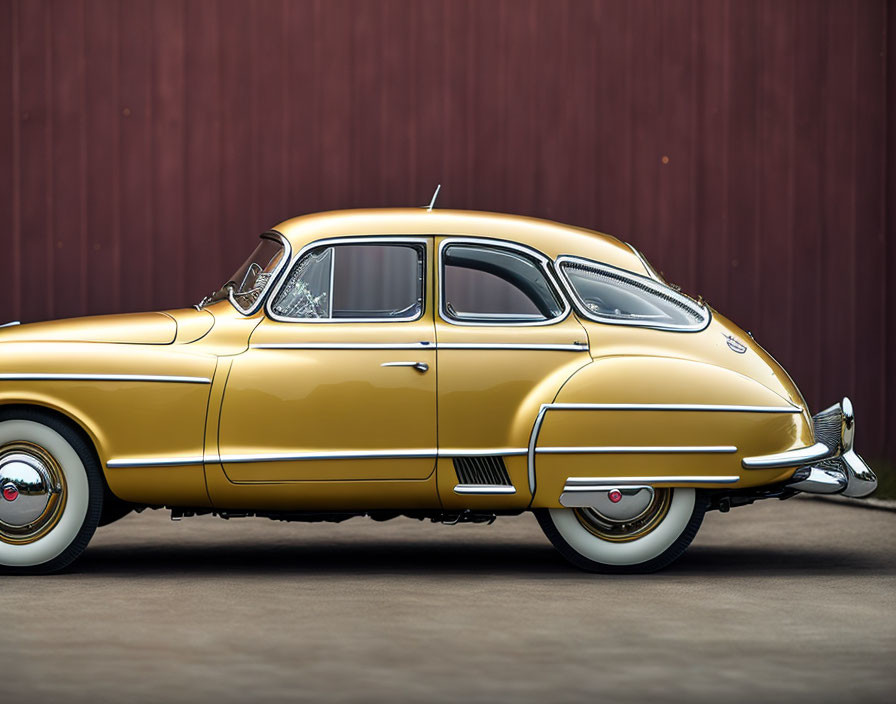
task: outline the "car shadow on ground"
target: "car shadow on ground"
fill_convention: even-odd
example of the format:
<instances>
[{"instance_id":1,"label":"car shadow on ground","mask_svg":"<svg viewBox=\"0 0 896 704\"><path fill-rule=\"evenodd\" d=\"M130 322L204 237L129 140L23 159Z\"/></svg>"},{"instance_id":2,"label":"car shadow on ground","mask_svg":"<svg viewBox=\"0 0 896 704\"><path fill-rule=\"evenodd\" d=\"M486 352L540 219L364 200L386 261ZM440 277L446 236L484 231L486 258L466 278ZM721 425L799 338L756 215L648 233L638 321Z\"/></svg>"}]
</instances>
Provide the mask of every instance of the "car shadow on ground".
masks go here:
<instances>
[{"instance_id":1,"label":"car shadow on ground","mask_svg":"<svg viewBox=\"0 0 896 704\"><path fill-rule=\"evenodd\" d=\"M197 577L231 574L276 575L365 575L421 576L470 575L482 576L516 574L522 577L550 576L570 579L592 577L567 564L550 545L462 544L434 541L390 541L354 545L322 543L290 545L264 543L253 545L200 544L160 545L141 547L111 545L90 547L68 574L134 576L191 575ZM896 574L896 565L880 563L867 554L832 549L820 546L816 549L797 549L787 546L744 547L693 546L675 563L658 574L673 576L724 576L751 577L824 575L829 577Z\"/></svg>"}]
</instances>

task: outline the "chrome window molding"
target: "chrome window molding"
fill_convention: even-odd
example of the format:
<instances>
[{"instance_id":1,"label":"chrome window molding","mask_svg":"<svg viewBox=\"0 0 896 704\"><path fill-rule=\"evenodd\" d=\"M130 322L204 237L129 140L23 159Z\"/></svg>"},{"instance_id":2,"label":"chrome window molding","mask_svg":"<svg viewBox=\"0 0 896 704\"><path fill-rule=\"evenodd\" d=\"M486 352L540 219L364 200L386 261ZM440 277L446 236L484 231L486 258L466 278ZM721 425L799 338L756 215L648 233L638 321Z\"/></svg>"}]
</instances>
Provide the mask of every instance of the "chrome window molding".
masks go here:
<instances>
[{"instance_id":1,"label":"chrome window molding","mask_svg":"<svg viewBox=\"0 0 896 704\"><path fill-rule=\"evenodd\" d=\"M267 294L277 282L285 267L286 263L290 261L291 251L291 246L286 237L276 230L268 230L260 235L260 239L267 239L275 241L279 241L284 248L284 254L271 276L264 289L260 293L252 307L248 309L244 309L237 304L233 296L232 290L228 291L228 299L235 309L244 316L248 317L255 314L263 305Z\"/></svg>"},{"instance_id":2,"label":"chrome window molding","mask_svg":"<svg viewBox=\"0 0 896 704\"><path fill-rule=\"evenodd\" d=\"M491 485L469 484L459 484L454 487L454 493L461 495L512 495L516 493L515 487L507 485Z\"/></svg>"},{"instance_id":3,"label":"chrome window molding","mask_svg":"<svg viewBox=\"0 0 896 704\"><path fill-rule=\"evenodd\" d=\"M550 410L583 410L606 411L610 410L627 411L663 411L686 412L738 412L761 413L801 413L801 409L795 406L761 406L702 404L649 404L627 403L553 403L541 405L530 434L527 456L528 479L530 492L534 497L536 489L536 444L546 413Z\"/></svg>"},{"instance_id":4,"label":"chrome window molding","mask_svg":"<svg viewBox=\"0 0 896 704\"><path fill-rule=\"evenodd\" d=\"M536 448L536 453L543 454L697 454L701 453L720 454L733 453L737 451L736 446L592 446L588 447L560 446Z\"/></svg>"},{"instance_id":5,"label":"chrome window molding","mask_svg":"<svg viewBox=\"0 0 896 704\"><path fill-rule=\"evenodd\" d=\"M645 269L649 277L664 285L668 285L663 278L647 260L641 252L634 246L630 243L626 242L626 244L638 258Z\"/></svg>"},{"instance_id":6,"label":"chrome window molding","mask_svg":"<svg viewBox=\"0 0 896 704\"><path fill-rule=\"evenodd\" d=\"M396 235L360 237L354 236L333 237L317 240L306 245L293 257L288 268L289 273L309 251L320 247L359 244L423 245L424 249L421 307L417 315L402 317L370 318L293 318L276 314L272 309L272 305L290 274L283 276L269 294L265 303L265 312L270 319L278 322L324 324L359 323L390 323L413 322L424 317L427 307L426 294L428 247L432 237L426 236L418 236ZM333 274L331 265L331 281ZM332 306L329 311L332 315Z\"/></svg>"},{"instance_id":7,"label":"chrome window molding","mask_svg":"<svg viewBox=\"0 0 896 704\"><path fill-rule=\"evenodd\" d=\"M0 377L0 381L107 381L140 382L185 383L200 384L211 384L211 379L203 377L152 375L106 374L31 373L30 373L2 373Z\"/></svg>"},{"instance_id":8,"label":"chrome window molding","mask_svg":"<svg viewBox=\"0 0 896 704\"><path fill-rule=\"evenodd\" d=\"M450 325L464 327L535 327L555 324L566 319L572 310L569 301L558 284L549 258L538 250L527 246L505 240L466 236L450 236L443 239L439 244L437 262L438 260L439 284L438 290L439 300L438 313L441 320ZM445 282L443 257L444 249L452 244L470 244L510 250L522 253L535 259L546 277L549 287L559 303L564 307L561 313L551 319L534 321L502 322L496 320L486 322L453 320L445 309Z\"/></svg>"},{"instance_id":9,"label":"chrome window molding","mask_svg":"<svg viewBox=\"0 0 896 704\"><path fill-rule=\"evenodd\" d=\"M684 294L672 288L661 280L656 279L608 264L573 255L561 255L554 262L555 270L564 290L573 302L577 312L589 320L599 323L651 329L663 331L689 333L701 332L708 327L712 319L712 313L709 307L698 303ZM631 279L634 284L654 290L658 295L675 298L696 313L705 317L701 324L684 326L668 324L664 325L605 317L591 311L583 302L561 267L564 262L574 262L599 270L603 270L615 276Z\"/></svg>"},{"instance_id":10,"label":"chrome window molding","mask_svg":"<svg viewBox=\"0 0 896 704\"><path fill-rule=\"evenodd\" d=\"M758 469L794 466L804 464L827 457L833 454L832 449L823 443L819 442L811 446L788 451L761 456L756 456L743 458L742 465L748 469Z\"/></svg>"}]
</instances>

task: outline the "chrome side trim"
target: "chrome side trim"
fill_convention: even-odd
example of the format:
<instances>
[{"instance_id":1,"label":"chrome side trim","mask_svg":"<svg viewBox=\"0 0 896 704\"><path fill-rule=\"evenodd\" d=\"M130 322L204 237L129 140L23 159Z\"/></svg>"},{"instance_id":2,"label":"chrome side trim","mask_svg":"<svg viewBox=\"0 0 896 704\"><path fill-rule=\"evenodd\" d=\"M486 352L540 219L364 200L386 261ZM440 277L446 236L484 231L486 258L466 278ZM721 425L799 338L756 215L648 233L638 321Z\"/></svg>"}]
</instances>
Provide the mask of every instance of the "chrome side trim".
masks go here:
<instances>
[{"instance_id":1,"label":"chrome side trim","mask_svg":"<svg viewBox=\"0 0 896 704\"><path fill-rule=\"evenodd\" d=\"M0 381L113 381L182 383L205 384L210 384L212 379L201 377L114 374L68 374L46 373L5 373L0 375Z\"/></svg>"},{"instance_id":2,"label":"chrome side trim","mask_svg":"<svg viewBox=\"0 0 896 704\"><path fill-rule=\"evenodd\" d=\"M774 413L801 413L801 408L794 406L758 406L736 405L702 404L649 404L627 403L555 403L547 405L550 410L609 410L632 411L684 411L707 412L751 412Z\"/></svg>"},{"instance_id":3,"label":"chrome side trim","mask_svg":"<svg viewBox=\"0 0 896 704\"><path fill-rule=\"evenodd\" d=\"M450 325L473 327L493 327L497 326L510 327L531 327L549 325L565 320L571 312L572 308L552 267L550 258L534 248L505 240L478 237L450 236L440 242L437 254L437 266L439 274L439 283L438 292L439 298L438 313L441 320ZM479 245L520 252L537 260L558 302L562 304L564 310L557 316L548 320L539 320L535 322L492 322L462 321L451 319L445 310L443 253L445 248L452 244L464 244Z\"/></svg>"},{"instance_id":4,"label":"chrome side trim","mask_svg":"<svg viewBox=\"0 0 896 704\"><path fill-rule=\"evenodd\" d=\"M454 493L459 494L468 495L472 494L487 495L508 495L517 493L515 487L504 485L485 485L463 484L459 484L454 487Z\"/></svg>"},{"instance_id":5,"label":"chrome side trim","mask_svg":"<svg viewBox=\"0 0 896 704\"><path fill-rule=\"evenodd\" d=\"M800 413L802 409L792 404L785 406L756 406L709 404L653 404L619 403L553 403L542 404L534 422L530 436L528 448L528 478L530 494L534 495L536 488L536 475L535 464L537 439L548 410L643 411L708 412L790 413Z\"/></svg>"},{"instance_id":6,"label":"chrome side trim","mask_svg":"<svg viewBox=\"0 0 896 704\"><path fill-rule=\"evenodd\" d=\"M113 459L106 462L107 468L127 468L150 467L184 466L193 465L200 465L204 463L205 458L201 456L195 457L178 457L155 459L144 458L122 459ZM212 461L211 457L208 461Z\"/></svg>"},{"instance_id":7,"label":"chrome side trim","mask_svg":"<svg viewBox=\"0 0 896 704\"><path fill-rule=\"evenodd\" d=\"M723 484L734 483L740 480L740 476L734 475L717 476L699 475L676 475L672 476L611 477L596 477L568 478L563 492L575 492L596 491L618 485L669 483L683 484L698 483Z\"/></svg>"},{"instance_id":8,"label":"chrome side trim","mask_svg":"<svg viewBox=\"0 0 896 704\"><path fill-rule=\"evenodd\" d=\"M823 443L818 442L811 446L783 452L760 456L747 457L742 459L742 465L748 469L760 469L801 465L832 455L831 449Z\"/></svg>"},{"instance_id":9,"label":"chrome side trim","mask_svg":"<svg viewBox=\"0 0 896 704\"><path fill-rule=\"evenodd\" d=\"M301 452L273 454L220 455L216 460L222 463L245 463L291 461L328 460L353 459L402 459L425 458L435 458L439 455L435 449L421 449L415 450L370 451L366 450L333 452Z\"/></svg>"},{"instance_id":10,"label":"chrome side trim","mask_svg":"<svg viewBox=\"0 0 896 704\"><path fill-rule=\"evenodd\" d=\"M436 349L436 344L432 342L423 341L410 343L338 343L320 342L298 343L265 343L251 344L250 347L254 349L301 349L348 350L371 349L379 350L408 349Z\"/></svg>"},{"instance_id":11,"label":"chrome side trim","mask_svg":"<svg viewBox=\"0 0 896 704\"><path fill-rule=\"evenodd\" d=\"M566 351L580 352L589 350L589 345L582 343L559 344L515 343L438 343L437 348L442 349L485 350L533 350Z\"/></svg>"},{"instance_id":12,"label":"chrome side trim","mask_svg":"<svg viewBox=\"0 0 896 704\"><path fill-rule=\"evenodd\" d=\"M464 457L512 456L522 456L527 454L527 448L488 448L484 449L440 449L437 455L441 458Z\"/></svg>"},{"instance_id":13,"label":"chrome side trim","mask_svg":"<svg viewBox=\"0 0 896 704\"><path fill-rule=\"evenodd\" d=\"M13 321L0 325L0 328L3 328L17 326L21 324L21 322L19 321Z\"/></svg>"},{"instance_id":14,"label":"chrome side trim","mask_svg":"<svg viewBox=\"0 0 896 704\"><path fill-rule=\"evenodd\" d=\"M580 343L561 344L511 343L438 343L430 342L408 343L345 343L311 342L309 343L260 343L249 345L254 349L319 349L342 350L373 349L446 349L469 350L512 350L557 351L587 352L589 348L588 344Z\"/></svg>"},{"instance_id":15,"label":"chrome side trim","mask_svg":"<svg viewBox=\"0 0 896 704\"><path fill-rule=\"evenodd\" d=\"M737 451L737 447L733 446L604 446L582 447L550 447L536 448L536 453L551 454L587 454L592 453L599 454L652 453L650 454L681 453L733 453Z\"/></svg>"},{"instance_id":16,"label":"chrome side trim","mask_svg":"<svg viewBox=\"0 0 896 704\"><path fill-rule=\"evenodd\" d=\"M527 454L526 448L447 449L439 450L426 448L417 450L368 451L316 452L302 452L270 454L216 455L146 459L140 458L114 459L107 461L106 467L137 467L176 466L207 463L239 463L320 460L360 459L400 459L498 456L521 456Z\"/></svg>"}]
</instances>

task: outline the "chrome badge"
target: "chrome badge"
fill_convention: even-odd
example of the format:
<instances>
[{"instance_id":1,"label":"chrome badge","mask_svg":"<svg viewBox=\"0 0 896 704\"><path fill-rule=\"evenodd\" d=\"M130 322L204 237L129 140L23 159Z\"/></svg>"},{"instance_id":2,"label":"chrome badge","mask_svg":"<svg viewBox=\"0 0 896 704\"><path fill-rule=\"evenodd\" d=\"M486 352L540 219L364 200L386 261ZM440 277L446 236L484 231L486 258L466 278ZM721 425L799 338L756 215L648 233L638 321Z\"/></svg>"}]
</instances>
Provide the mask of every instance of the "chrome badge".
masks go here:
<instances>
[{"instance_id":1,"label":"chrome badge","mask_svg":"<svg viewBox=\"0 0 896 704\"><path fill-rule=\"evenodd\" d=\"M734 337L730 335L724 335L726 339L728 347L733 351L739 354L744 354L747 350L746 346Z\"/></svg>"}]
</instances>

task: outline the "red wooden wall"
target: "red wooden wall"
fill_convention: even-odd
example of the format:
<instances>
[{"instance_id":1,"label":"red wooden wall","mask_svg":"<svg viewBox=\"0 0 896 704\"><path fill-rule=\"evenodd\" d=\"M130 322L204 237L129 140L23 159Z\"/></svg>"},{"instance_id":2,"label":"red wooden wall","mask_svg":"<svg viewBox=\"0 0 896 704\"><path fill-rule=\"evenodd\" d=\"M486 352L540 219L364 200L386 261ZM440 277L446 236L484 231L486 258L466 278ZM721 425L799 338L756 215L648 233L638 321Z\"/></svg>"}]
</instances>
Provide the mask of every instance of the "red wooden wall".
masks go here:
<instances>
[{"instance_id":1,"label":"red wooden wall","mask_svg":"<svg viewBox=\"0 0 896 704\"><path fill-rule=\"evenodd\" d=\"M751 331L789 369L815 409L850 393L860 415L859 443L868 456L896 455L896 421L885 413L896 389L896 373L888 363L896 351L893 243L896 145L896 65L890 53L896 7L876 1L558 0L283 0L239 1L0 0L0 318L23 320L183 305L197 300L239 264L260 231L293 214L342 207L420 204L441 181L440 205L531 214L611 232L638 245L661 270Z\"/></svg>"}]
</instances>

